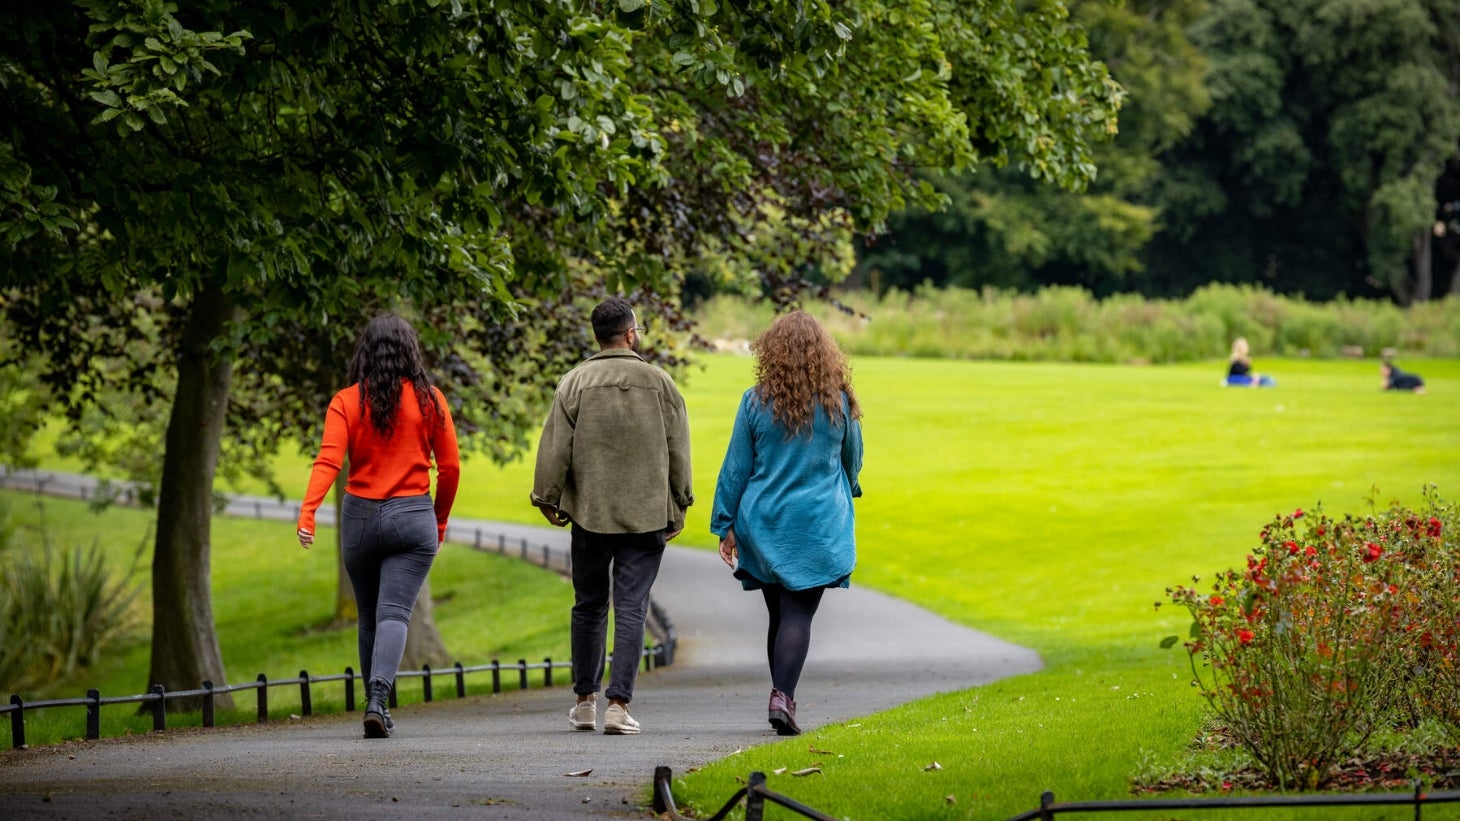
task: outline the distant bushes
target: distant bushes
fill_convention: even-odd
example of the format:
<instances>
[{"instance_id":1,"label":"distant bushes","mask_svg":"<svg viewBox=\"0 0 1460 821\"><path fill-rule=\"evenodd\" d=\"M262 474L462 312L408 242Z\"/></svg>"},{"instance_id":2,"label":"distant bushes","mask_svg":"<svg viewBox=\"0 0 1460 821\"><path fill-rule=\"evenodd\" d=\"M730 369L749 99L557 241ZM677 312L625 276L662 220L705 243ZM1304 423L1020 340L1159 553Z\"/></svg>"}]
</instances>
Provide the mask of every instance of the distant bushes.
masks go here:
<instances>
[{"instance_id":1,"label":"distant bushes","mask_svg":"<svg viewBox=\"0 0 1460 821\"><path fill-rule=\"evenodd\" d=\"M1460 300L1449 299L1404 309L1387 302L1366 300L1313 303L1248 286L1212 284L1181 300L1159 300L1121 294L1100 301L1081 288L1049 287L1031 295L986 288L980 291L923 287L911 292L890 291L880 299L866 292L849 292L838 296L856 315L848 315L823 302L805 306L823 320L850 354L864 355L1016 360L1104 362L1173 362L1226 358L1232 338L1244 335L1259 356L1374 357L1391 348L1406 356L1460 357ZM715 297L693 312L704 336L713 339L752 339L772 318L772 308L733 297Z\"/></svg>"}]
</instances>

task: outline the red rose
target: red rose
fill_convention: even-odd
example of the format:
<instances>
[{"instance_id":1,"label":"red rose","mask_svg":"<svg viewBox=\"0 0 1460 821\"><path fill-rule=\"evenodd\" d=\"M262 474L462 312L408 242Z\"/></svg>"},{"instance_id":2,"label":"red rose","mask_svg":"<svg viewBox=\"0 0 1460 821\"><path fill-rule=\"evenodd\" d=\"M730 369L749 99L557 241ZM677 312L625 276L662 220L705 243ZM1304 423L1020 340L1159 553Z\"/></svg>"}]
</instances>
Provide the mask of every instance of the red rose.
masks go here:
<instances>
[{"instance_id":1,"label":"red rose","mask_svg":"<svg viewBox=\"0 0 1460 821\"><path fill-rule=\"evenodd\" d=\"M1243 629L1238 631L1237 636L1240 644L1245 645L1251 643L1255 636L1253 632L1249 630Z\"/></svg>"},{"instance_id":2,"label":"red rose","mask_svg":"<svg viewBox=\"0 0 1460 821\"><path fill-rule=\"evenodd\" d=\"M1284 541L1283 546L1287 548L1290 555L1296 555L1299 550L1299 546L1294 540Z\"/></svg>"},{"instance_id":3,"label":"red rose","mask_svg":"<svg viewBox=\"0 0 1460 821\"><path fill-rule=\"evenodd\" d=\"M1438 538L1441 534L1442 522L1438 518L1430 517L1428 524L1428 535Z\"/></svg>"},{"instance_id":4,"label":"red rose","mask_svg":"<svg viewBox=\"0 0 1460 821\"><path fill-rule=\"evenodd\" d=\"M1372 542L1367 542L1365 546L1365 551L1362 558L1365 563L1376 561L1383 553L1383 548Z\"/></svg>"},{"instance_id":5,"label":"red rose","mask_svg":"<svg viewBox=\"0 0 1460 821\"><path fill-rule=\"evenodd\" d=\"M1210 599L1211 605L1216 606L1220 606L1224 603L1224 599L1220 596L1216 595L1212 595Z\"/></svg>"},{"instance_id":6,"label":"red rose","mask_svg":"<svg viewBox=\"0 0 1460 821\"><path fill-rule=\"evenodd\" d=\"M1305 555L1311 557L1316 555L1318 551L1316 547L1310 545L1304 549Z\"/></svg>"},{"instance_id":7,"label":"red rose","mask_svg":"<svg viewBox=\"0 0 1460 821\"><path fill-rule=\"evenodd\" d=\"M1298 519L1303 517L1304 511L1300 508L1295 510L1292 516L1293 519Z\"/></svg>"}]
</instances>

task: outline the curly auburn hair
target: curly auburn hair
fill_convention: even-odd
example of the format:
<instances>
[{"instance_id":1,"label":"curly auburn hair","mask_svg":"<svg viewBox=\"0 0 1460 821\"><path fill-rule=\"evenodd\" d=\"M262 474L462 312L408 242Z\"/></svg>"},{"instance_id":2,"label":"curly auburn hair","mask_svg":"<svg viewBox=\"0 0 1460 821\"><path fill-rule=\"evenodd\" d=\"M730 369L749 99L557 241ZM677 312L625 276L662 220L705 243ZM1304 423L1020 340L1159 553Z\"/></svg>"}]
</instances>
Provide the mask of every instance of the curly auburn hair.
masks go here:
<instances>
[{"instance_id":1,"label":"curly auburn hair","mask_svg":"<svg viewBox=\"0 0 1460 821\"><path fill-rule=\"evenodd\" d=\"M401 382L408 379L413 385L422 414L428 419L444 420L424 364L424 358L416 331L405 319L393 314L386 314L373 318L361 333L349 365L349 381L360 384L360 404L362 412L368 408L371 424L381 436L389 436L393 429L402 392Z\"/></svg>"},{"instance_id":2,"label":"curly auburn hair","mask_svg":"<svg viewBox=\"0 0 1460 821\"><path fill-rule=\"evenodd\" d=\"M847 396L847 411L851 419L860 419L862 414L851 384L850 368L843 353L827 331L807 312L796 310L779 317L751 343L751 351L755 358L756 391L759 398L771 407L775 421L793 436L810 432L816 404L820 404L835 425L845 424L841 396Z\"/></svg>"}]
</instances>

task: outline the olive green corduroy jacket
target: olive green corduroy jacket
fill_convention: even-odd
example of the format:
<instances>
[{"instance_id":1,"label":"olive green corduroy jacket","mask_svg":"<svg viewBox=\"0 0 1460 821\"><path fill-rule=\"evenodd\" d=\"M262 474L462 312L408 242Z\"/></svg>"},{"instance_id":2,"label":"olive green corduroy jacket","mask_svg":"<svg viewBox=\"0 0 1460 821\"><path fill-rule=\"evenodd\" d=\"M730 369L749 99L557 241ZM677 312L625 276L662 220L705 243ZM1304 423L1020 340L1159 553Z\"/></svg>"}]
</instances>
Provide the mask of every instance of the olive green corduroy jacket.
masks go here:
<instances>
[{"instance_id":1,"label":"olive green corduroy jacket","mask_svg":"<svg viewBox=\"0 0 1460 821\"><path fill-rule=\"evenodd\" d=\"M693 503L689 431L684 401L670 375L624 347L600 351L567 373L559 382L538 446L532 502L557 508L582 528L595 533L640 533L683 529L685 509Z\"/></svg>"}]
</instances>

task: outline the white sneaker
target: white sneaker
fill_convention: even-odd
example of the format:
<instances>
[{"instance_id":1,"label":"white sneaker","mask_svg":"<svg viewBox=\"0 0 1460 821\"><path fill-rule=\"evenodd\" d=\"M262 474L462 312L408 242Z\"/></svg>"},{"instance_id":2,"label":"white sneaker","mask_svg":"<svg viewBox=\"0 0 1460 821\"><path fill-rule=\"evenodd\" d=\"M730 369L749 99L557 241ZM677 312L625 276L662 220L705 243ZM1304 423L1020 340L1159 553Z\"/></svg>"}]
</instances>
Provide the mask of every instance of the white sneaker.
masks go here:
<instances>
[{"instance_id":1,"label":"white sneaker","mask_svg":"<svg viewBox=\"0 0 1460 821\"><path fill-rule=\"evenodd\" d=\"M605 712L604 727L604 734L640 734L640 725L629 713L626 706L611 703Z\"/></svg>"},{"instance_id":2,"label":"white sneaker","mask_svg":"<svg viewBox=\"0 0 1460 821\"><path fill-rule=\"evenodd\" d=\"M577 703L570 711L568 718L570 725L575 729L581 731L595 731L596 713L596 702L592 697L587 700Z\"/></svg>"}]
</instances>

